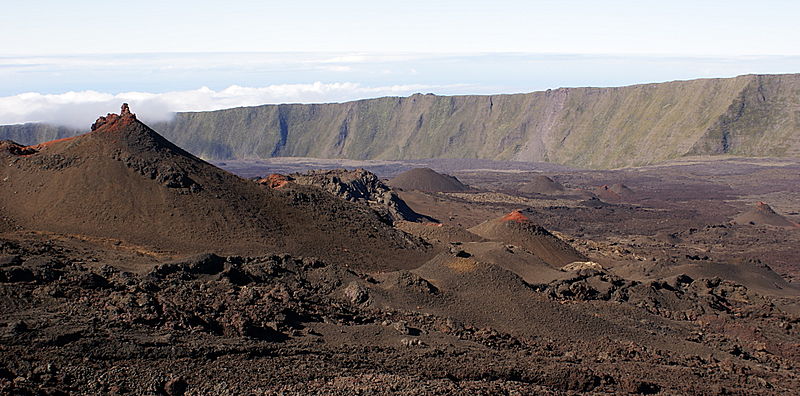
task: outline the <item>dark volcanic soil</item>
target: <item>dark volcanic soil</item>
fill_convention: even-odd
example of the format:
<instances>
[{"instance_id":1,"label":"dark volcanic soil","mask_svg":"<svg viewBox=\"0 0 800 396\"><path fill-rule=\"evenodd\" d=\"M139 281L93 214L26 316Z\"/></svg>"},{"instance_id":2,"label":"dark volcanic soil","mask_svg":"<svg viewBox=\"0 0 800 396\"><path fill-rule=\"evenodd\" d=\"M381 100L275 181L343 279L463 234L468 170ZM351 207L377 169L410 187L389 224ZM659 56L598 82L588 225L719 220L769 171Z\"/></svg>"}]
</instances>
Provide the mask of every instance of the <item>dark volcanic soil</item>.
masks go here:
<instances>
[{"instance_id":1,"label":"dark volcanic soil","mask_svg":"<svg viewBox=\"0 0 800 396\"><path fill-rule=\"evenodd\" d=\"M457 256L442 256L412 272L402 271L371 275L318 261L287 256L227 257L204 255L152 265L142 275L122 271L104 263L116 261L99 251L84 261L79 242L64 243L33 236L24 242L3 241L0 256L3 261L0 282L4 312L0 329L0 388L9 393L64 391L79 394L154 394L184 387L192 394L372 392L467 394L476 392L571 393L575 392L698 393L782 394L800 385L794 369L799 358L797 317L784 311L784 300L762 297L733 282L682 277L666 283L638 283L600 271L579 272L549 285L530 286L509 270Z\"/></svg>"},{"instance_id":2,"label":"dark volcanic soil","mask_svg":"<svg viewBox=\"0 0 800 396\"><path fill-rule=\"evenodd\" d=\"M467 160L457 176L477 188L455 192L389 191L375 176L359 170L314 173L299 184L275 176L258 182L240 178L195 158L154 133L124 108L122 113L101 118L90 133L68 140L28 147L4 142L0 147L0 394L344 394L796 394L800 388L800 303L797 295L799 229L731 220L762 200L796 223L800 199L798 163L746 161L695 162L604 172L564 170L552 174L565 188L552 193L520 192L520 187L540 174L507 169L471 171ZM401 204L424 216L414 223L380 215Z\"/></svg>"}]
</instances>

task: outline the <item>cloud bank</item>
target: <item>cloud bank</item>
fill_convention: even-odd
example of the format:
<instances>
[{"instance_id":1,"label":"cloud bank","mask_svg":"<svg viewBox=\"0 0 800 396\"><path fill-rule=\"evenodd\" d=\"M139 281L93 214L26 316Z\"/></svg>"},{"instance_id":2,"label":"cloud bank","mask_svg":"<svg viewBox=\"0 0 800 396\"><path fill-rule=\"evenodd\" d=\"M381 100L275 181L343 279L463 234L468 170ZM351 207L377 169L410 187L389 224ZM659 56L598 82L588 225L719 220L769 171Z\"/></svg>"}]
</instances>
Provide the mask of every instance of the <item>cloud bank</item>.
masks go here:
<instances>
[{"instance_id":1,"label":"cloud bank","mask_svg":"<svg viewBox=\"0 0 800 396\"><path fill-rule=\"evenodd\" d=\"M175 111L198 111L265 104L294 102L305 103L336 102L383 96L404 96L419 92L432 92L443 95L519 93L562 87L598 86L605 87L710 77L715 78L754 73L790 73L800 71L800 56L705 57L511 53L428 54L416 53L252 53L113 54L54 56L0 56L0 124L20 123L36 121L85 128L99 115L118 111L120 103L128 101L141 119L149 122L169 119Z\"/></svg>"},{"instance_id":2,"label":"cloud bank","mask_svg":"<svg viewBox=\"0 0 800 396\"><path fill-rule=\"evenodd\" d=\"M175 112L216 110L236 107L283 103L313 103L338 102L371 97L390 96L403 96L444 87L418 84L371 87L352 82L332 83L315 82L308 84L286 84L261 87L246 87L234 85L218 91L205 87L193 90L175 91L161 93L127 92L114 94L94 91L67 92L59 94L25 93L0 98L0 124L16 124L28 122L40 122L84 129L100 115L118 111L121 103L127 102L140 119L146 122L166 121L172 118Z\"/></svg>"}]
</instances>

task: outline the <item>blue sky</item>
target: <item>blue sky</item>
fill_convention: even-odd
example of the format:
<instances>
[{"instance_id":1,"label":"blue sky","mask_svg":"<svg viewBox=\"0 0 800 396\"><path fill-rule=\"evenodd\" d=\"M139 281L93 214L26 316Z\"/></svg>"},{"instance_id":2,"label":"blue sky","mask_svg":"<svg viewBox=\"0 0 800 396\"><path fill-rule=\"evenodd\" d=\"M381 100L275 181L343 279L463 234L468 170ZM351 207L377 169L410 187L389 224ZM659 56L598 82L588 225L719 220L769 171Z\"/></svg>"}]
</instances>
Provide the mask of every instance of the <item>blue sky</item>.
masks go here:
<instances>
[{"instance_id":1,"label":"blue sky","mask_svg":"<svg viewBox=\"0 0 800 396\"><path fill-rule=\"evenodd\" d=\"M194 0L114 2L102 1L29 1L5 2L0 20L5 55L153 52L270 52L274 51L335 52L499 52L706 55L800 55L796 42L800 36L796 27L800 6L797 1L681 0L528 1L418 0L392 1L214 1Z\"/></svg>"},{"instance_id":2,"label":"blue sky","mask_svg":"<svg viewBox=\"0 0 800 396\"><path fill-rule=\"evenodd\" d=\"M68 124L71 120L47 119L47 115L71 111L76 118L88 117L90 112L114 110L119 100L136 101L157 119L179 110L199 110L266 103L339 101L378 96L431 92L441 94L481 94L523 92L568 86L612 86L707 77L726 77L751 73L790 73L800 71L800 31L795 20L800 13L799 1L502 1L282 1L149 1L125 2L77 1L33 1L4 3L0 19L0 107L0 124L39 120ZM87 114L70 110L77 103Z\"/></svg>"}]
</instances>

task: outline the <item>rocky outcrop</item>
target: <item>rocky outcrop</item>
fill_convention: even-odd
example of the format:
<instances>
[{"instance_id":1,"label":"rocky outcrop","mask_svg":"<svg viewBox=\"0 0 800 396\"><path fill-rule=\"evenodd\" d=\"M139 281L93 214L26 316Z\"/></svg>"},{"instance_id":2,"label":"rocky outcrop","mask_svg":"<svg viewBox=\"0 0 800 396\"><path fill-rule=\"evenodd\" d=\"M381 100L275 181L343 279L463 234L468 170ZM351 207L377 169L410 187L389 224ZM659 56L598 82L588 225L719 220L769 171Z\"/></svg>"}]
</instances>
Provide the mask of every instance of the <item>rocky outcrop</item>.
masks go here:
<instances>
[{"instance_id":1,"label":"rocky outcrop","mask_svg":"<svg viewBox=\"0 0 800 396\"><path fill-rule=\"evenodd\" d=\"M7 153L13 155L28 155L32 154L37 151L31 147L27 146L23 146L12 141L8 140L0 141L0 154Z\"/></svg>"},{"instance_id":2,"label":"rocky outcrop","mask_svg":"<svg viewBox=\"0 0 800 396\"><path fill-rule=\"evenodd\" d=\"M323 170L313 171L303 174L293 174L286 178L297 184L314 186L348 201L365 203L369 206L388 222L393 222L398 220L415 221L431 219L415 212L385 184L374 174L363 169L349 171L345 169L337 169L333 170Z\"/></svg>"},{"instance_id":3,"label":"rocky outcrop","mask_svg":"<svg viewBox=\"0 0 800 396\"><path fill-rule=\"evenodd\" d=\"M287 175L275 174L271 174L266 177L262 178L256 180L257 183L265 186L271 189L277 189L281 188L285 186L290 182L295 179Z\"/></svg>"},{"instance_id":4,"label":"rocky outcrop","mask_svg":"<svg viewBox=\"0 0 800 396\"><path fill-rule=\"evenodd\" d=\"M561 271L568 272L576 272L584 270L594 270L601 271L605 269L598 263L591 261L577 261L566 265L561 268Z\"/></svg>"},{"instance_id":5,"label":"rocky outcrop","mask_svg":"<svg viewBox=\"0 0 800 396\"><path fill-rule=\"evenodd\" d=\"M721 313L730 313L743 308L756 311L763 308L763 296L754 293L745 286L732 281L715 278L695 279L683 274L664 279L643 282L626 279L616 275L604 269L585 268L574 272L571 277L540 285L533 285L534 289L545 294L548 298L564 301L587 301L596 300L626 302L666 318L678 320L696 320L704 315L717 315Z\"/></svg>"},{"instance_id":6,"label":"rocky outcrop","mask_svg":"<svg viewBox=\"0 0 800 396\"><path fill-rule=\"evenodd\" d=\"M129 124L136 120L136 115L130 112L129 105L126 103L122 103L120 114L109 113L105 116L101 116L91 125L91 130L94 131L104 126L114 124L122 120Z\"/></svg>"}]
</instances>

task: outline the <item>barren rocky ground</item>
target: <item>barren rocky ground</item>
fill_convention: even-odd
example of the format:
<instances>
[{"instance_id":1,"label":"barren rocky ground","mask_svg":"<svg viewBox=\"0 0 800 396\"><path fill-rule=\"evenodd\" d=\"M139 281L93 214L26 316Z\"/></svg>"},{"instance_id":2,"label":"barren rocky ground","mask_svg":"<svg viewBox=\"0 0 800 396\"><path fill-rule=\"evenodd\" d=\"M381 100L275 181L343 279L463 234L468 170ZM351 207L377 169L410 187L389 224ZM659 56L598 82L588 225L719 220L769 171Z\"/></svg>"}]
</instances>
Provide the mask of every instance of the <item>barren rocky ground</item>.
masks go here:
<instances>
[{"instance_id":1,"label":"barren rocky ground","mask_svg":"<svg viewBox=\"0 0 800 396\"><path fill-rule=\"evenodd\" d=\"M469 160L384 162L370 174L370 163L356 164L367 170L322 172L284 177L248 178L288 172L270 162L222 164L247 179L220 170L167 143L126 113L105 117L89 135L39 146L0 144L0 219L0 392L7 394L471 394L794 394L800 389L800 290L798 214L800 163L790 160L693 159L661 166L599 171ZM381 181L422 166L453 175L473 189L457 192L392 189ZM737 218L750 210L771 215L766 206L790 226L759 224L761 217ZM332 167L323 160L307 161L291 172Z\"/></svg>"}]
</instances>

